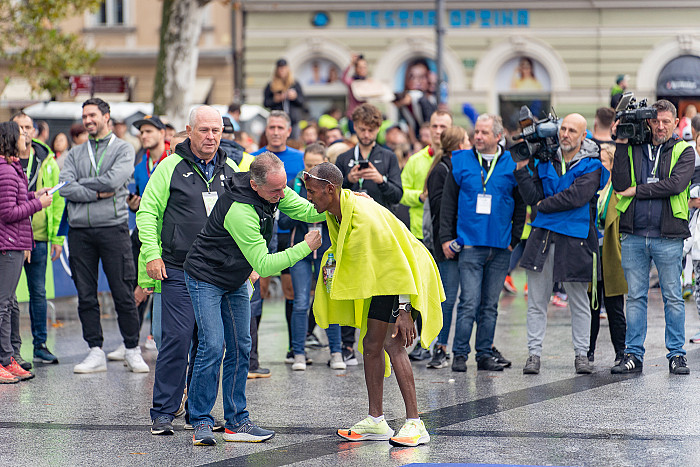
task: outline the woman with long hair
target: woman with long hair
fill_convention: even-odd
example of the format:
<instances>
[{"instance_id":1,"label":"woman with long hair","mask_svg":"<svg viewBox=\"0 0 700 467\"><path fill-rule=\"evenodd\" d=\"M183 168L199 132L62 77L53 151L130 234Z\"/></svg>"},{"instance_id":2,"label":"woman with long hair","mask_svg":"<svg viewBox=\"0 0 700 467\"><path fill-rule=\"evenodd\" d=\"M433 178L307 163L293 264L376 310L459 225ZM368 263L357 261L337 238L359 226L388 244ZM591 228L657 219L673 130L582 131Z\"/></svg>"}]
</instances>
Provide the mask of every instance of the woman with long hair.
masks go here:
<instances>
[{"instance_id":1,"label":"woman with long hair","mask_svg":"<svg viewBox=\"0 0 700 467\"><path fill-rule=\"evenodd\" d=\"M431 217L433 245L427 245L433 255L439 269L445 293L446 299L442 304L443 326L434 348L432 359L427 368L442 368L447 366L447 355L446 350L452 319L452 315L458 292L460 281L457 256L453 259L446 258L442 250L439 227L440 221L440 210L443 189L447 175L452 172L452 151L467 149L472 147L466 130L460 127L453 126L444 130L440 137L441 147L440 153L435 155L427 176L424 191L426 191Z\"/></svg>"},{"instance_id":2,"label":"woman with long hair","mask_svg":"<svg viewBox=\"0 0 700 467\"><path fill-rule=\"evenodd\" d=\"M304 102L304 96L300 85L294 78L290 67L285 59L278 59L276 64L272 79L267 85L264 91L264 106L271 110L281 110L288 114L291 120L292 126L292 138L298 137L298 123L301 119Z\"/></svg>"},{"instance_id":3,"label":"woman with long hair","mask_svg":"<svg viewBox=\"0 0 700 467\"><path fill-rule=\"evenodd\" d=\"M30 252L33 248L33 237L30 216L51 204L52 196L48 194L49 188L44 188L36 192L28 192L28 183L19 160L19 153L24 150L31 141L26 133L21 131L16 122L5 122L0 124L0 204L0 383L16 383L21 380L27 380L34 377L33 373L22 369L13 357L13 348L11 344L11 311L17 307L15 292L25 259L31 261Z\"/></svg>"}]
</instances>

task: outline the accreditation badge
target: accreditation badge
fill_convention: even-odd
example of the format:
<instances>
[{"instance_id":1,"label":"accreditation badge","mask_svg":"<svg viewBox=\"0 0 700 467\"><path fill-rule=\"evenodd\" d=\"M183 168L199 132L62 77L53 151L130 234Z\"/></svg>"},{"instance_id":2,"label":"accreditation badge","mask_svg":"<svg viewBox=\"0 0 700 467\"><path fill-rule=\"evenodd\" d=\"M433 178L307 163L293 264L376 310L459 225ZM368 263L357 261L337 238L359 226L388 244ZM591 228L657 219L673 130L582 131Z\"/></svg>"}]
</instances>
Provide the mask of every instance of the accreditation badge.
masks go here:
<instances>
[{"instance_id":1,"label":"accreditation badge","mask_svg":"<svg viewBox=\"0 0 700 467\"><path fill-rule=\"evenodd\" d=\"M218 199L218 195L217 192L202 192L202 195L206 211L207 218L210 215Z\"/></svg>"},{"instance_id":2,"label":"accreditation badge","mask_svg":"<svg viewBox=\"0 0 700 467\"><path fill-rule=\"evenodd\" d=\"M477 194L476 213L481 214L490 215L491 213L492 195L488 194Z\"/></svg>"}]
</instances>

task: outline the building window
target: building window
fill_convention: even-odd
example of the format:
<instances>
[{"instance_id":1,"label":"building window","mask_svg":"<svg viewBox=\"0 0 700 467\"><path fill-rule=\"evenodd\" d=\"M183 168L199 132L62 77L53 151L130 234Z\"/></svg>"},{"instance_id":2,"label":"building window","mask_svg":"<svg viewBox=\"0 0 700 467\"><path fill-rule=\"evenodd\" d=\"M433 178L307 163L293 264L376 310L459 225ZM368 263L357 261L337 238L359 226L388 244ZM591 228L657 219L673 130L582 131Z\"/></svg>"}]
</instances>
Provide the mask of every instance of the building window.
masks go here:
<instances>
[{"instance_id":1,"label":"building window","mask_svg":"<svg viewBox=\"0 0 700 467\"><path fill-rule=\"evenodd\" d=\"M122 26L127 23L126 19L127 17L126 12L127 4L127 0L104 0L100 6L99 10L94 16L96 26Z\"/></svg>"}]
</instances>

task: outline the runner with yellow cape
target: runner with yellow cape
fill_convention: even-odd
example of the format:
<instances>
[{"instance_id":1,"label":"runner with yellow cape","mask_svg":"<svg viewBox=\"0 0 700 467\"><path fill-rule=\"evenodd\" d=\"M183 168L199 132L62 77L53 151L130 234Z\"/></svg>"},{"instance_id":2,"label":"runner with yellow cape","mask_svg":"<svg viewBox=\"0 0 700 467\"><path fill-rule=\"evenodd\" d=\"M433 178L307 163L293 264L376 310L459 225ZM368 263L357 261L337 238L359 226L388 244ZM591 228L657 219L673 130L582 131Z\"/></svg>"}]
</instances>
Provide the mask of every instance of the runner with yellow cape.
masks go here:
<instances>
[{"instance_id":1,"label":"runner with yellow cape","mask_svg":"<svg viewBox=\"0 0 700 467\"><path fill-rule=\"evenodd\" d=\"M317 281L314 303L314 312L317 324L324 329L334 323L361 328L360 347L367 329L367 318L371 297L383 295L410 295L411 306L421 314L422 320L421 344L426 349L442 329L442 315L441 304L445 297L437 266L428 250L391 212L372 200L354 195L348 190L342 190L340 197L342 220L340 224L331 212L325 212L332 245L323 256L322 264L326 265L328 253L333 253L336 261L336 267L329 295L322 280ZM385 377L390 375L390 362L385 354Z\"/></svg>"}]
</instances>

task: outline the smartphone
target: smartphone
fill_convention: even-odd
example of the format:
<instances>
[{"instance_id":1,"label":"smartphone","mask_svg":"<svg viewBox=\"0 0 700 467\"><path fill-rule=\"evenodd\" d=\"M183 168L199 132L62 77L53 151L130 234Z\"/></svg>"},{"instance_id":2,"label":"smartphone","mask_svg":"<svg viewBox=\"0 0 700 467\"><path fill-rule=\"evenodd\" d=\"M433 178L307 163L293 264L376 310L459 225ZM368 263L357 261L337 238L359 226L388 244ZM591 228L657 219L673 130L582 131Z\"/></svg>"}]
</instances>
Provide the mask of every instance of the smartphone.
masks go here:
<instances>
[{"instance_id":1,"label":"smartphone","mask_svg":"<svg viewBox=\"0 0 700 467\"><path fill-rule=\"evenodd\" d=\"M367 160L363 160L358 162L359 169L362 170L370 168L370 162Z\"/></svg>"},{"instance_id":2,"label":"smartphone","mask_svg":"<svg viewBox=\"0 0 700 467\"><path fill-rule=\"evenodd\" d=\"M68 181L63 181L52 188L46 193L52 196L59 190L64 186L70 182Z\"/></svg>"}]
</instances>

